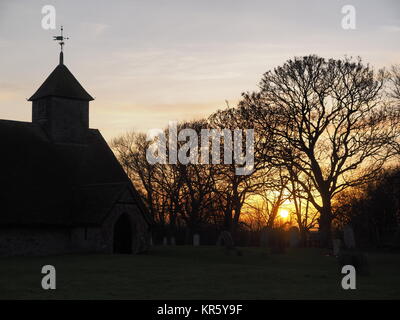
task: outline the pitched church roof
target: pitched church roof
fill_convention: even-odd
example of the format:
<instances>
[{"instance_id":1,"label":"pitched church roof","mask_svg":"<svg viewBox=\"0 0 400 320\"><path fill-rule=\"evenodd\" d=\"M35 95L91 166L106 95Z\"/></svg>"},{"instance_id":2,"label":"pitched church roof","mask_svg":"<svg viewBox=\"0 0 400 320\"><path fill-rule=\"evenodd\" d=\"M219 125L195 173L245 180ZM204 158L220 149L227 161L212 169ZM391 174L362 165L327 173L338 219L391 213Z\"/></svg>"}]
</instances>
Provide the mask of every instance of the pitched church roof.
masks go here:
<instances>
[{"instance_id":1,"label":"pitched church roof","mask_svg":"<svg viewBox=\"0 0 400 320\"><path fill-rule=\"evenodd\" d=\"M101 225L118 199L135 204L147 222L152 223L140 196L99 131L87 128L85 143L55 143L48 130L40 122L25 122L6 120L0 120L0 185L0 226L58 226L62 227L96 225ZM36 92L29 100L33 101L48 96L64 97L73 101L77 99L88 101L93 100L63 63L63 56L61 51L60 63ZM132 196L126 197L127 191Z\"/></svg>"},{"instance_id":2,"label":"pitched church roof","mask_svg":"<svg viewBox=\"0 0 400 320\"><path fill-rule=\"evenodd\" d=\"M29 101L33 101L42 98L50 96L90 101L94 100L92 97L82 86L70 71L63 63L63 59L60 55L60 63L53 71L39 88L29 99ZM62 51L60 54L62 55Z\"/></svg>"},{"instance_id":3,"label":"pitched church roof","mask_svg":"<svg viewBox=\"0 0 400 320\"><path fill-rule=\"evenodd\" d=\"M136 204L146 220L148 219L147 212L140 197L104 139L98 130L94 129L89 130L87 145L61 144L55 144L51 142L40 125L34 123L5 120L0 120L0 136L5 138L0 139L0 149L2 154L0 161L1 190L0 195L0 225L58 225L62 226L81 225L100 225L118 198L127 190L131 191Z\"/></svg>"}]
</instances>

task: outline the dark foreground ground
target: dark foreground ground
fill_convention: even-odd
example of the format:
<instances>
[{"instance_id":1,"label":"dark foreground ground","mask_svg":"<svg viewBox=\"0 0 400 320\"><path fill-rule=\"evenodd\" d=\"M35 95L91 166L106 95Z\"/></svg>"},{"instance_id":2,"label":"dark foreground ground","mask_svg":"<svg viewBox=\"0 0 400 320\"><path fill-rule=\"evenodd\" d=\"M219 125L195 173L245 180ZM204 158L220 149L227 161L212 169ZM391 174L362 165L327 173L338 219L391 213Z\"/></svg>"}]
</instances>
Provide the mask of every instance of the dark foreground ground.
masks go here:
<instances>
[{"instance_id":1,"label":"dark foreground ground","mask_svg":"<svg viewBox=\"0 0 400 320\"><path fill-rule=\"evenodd\" d=\"M340 286L342 275L339 274L335 258L324 255L323 251L316 249L297 249L281 255L270 255L260 248L243 248L243 256L226 255L221 249L213 247L155 247L149 254L136 256L132 255L70 255L43 257L16 257L0 259L0 299L400 299L400 254L368 253L371 276L357 276L357 289L344 291ZM57 273L57 289L44 291L41 287L41 267L47 264L55 265Z\"/></svg>"}]
</instances>

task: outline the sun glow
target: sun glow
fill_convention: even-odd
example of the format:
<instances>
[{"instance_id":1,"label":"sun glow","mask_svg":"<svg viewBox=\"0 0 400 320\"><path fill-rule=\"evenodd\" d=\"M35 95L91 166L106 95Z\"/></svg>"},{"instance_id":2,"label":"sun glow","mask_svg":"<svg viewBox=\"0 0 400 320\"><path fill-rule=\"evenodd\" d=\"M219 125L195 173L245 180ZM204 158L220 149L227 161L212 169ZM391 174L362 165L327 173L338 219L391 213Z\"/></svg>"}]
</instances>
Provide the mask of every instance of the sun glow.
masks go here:
<instances>
[{"instance_id":1,"label":"sun glow","mask_svg":"<svg viewBox=\"0 0 400 320\"><path fill-rule=\"evenodd\" d=\"M281 209L279 213L280 217L283 218L287 218L289 215L289 211L285 209Z\"/></svg>"}]
</instances>

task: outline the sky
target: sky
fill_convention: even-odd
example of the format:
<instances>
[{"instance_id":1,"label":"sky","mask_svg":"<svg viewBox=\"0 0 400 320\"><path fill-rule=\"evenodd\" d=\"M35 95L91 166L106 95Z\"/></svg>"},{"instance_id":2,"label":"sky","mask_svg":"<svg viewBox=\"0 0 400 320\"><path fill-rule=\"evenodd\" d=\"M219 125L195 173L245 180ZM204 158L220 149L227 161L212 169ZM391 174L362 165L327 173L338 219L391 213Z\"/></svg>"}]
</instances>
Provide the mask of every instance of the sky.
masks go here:
<instances>
[{"instance_id":1,"label":"sky","mask_svg":"<svg viewBox=\"0 0 400 320\"><path fill-rule=\"evenodd\" d=\"M226 106L226 101L233 107L239 100L242 92L256 90L262 74L295 56L315 54L328 58L340 58L346 56L361 56L363 60L378 68L400 63L400 1L396 0L333 0L329 1L313 0L248 1L224 0L166 0L132 1L73 0L65 1L0 0L0 119L31 121L31 103L26 101L37 89L58 63L59 46L52 38L63 24L65 35L70 37L64 48L64 62L84 87L96 99L90 103L90 128L99 128L107 140L131 130L142 131L166 127L169 121L198 119ZM57 31L42 29L43 5L53 5L56 10ZM356 30L343 29L341 23L344 15L341 11L344 5L353 5L356 11Z\"/></svg>"}]
</instances>

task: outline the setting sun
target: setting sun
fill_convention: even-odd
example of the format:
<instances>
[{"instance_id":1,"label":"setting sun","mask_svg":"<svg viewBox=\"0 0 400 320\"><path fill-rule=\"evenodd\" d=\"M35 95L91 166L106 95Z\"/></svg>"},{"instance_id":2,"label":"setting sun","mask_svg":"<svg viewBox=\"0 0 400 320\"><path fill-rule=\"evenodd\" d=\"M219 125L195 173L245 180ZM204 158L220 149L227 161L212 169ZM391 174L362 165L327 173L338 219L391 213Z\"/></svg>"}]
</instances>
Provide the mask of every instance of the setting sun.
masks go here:
<instances>
[{"instance_id":1,"label":"setting sun","mask_svg":"<svg viewBox=\"0 0 400 320\"><path fill-rule=\"evenodd\" d=\"M285 209L281 209L279 213L280 217L283 218L287 218L289 215L289 211Z\"/></svg>"}]
</instances>

